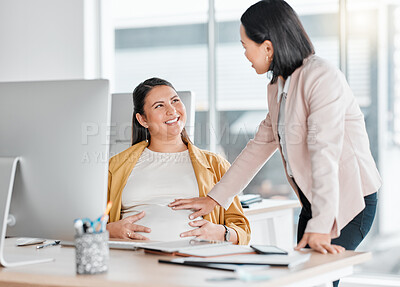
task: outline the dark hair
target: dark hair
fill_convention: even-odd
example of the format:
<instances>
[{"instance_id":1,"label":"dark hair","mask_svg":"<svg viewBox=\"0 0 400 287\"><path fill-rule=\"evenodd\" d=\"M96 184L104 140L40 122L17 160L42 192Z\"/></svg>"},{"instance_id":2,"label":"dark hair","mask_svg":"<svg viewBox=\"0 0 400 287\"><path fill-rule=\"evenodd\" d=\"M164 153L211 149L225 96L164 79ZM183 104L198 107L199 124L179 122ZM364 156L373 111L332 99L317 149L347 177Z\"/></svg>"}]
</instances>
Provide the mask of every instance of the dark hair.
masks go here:
<instances>
[{"instance_id":1,"label":"dark hair","mask_svg":"<svg viewBox=\"0 0 400 287\"><path fill-rule=\"evenodd\" d=\"M144 106L146 97L153 88L157 86L166 86L170 87L176 91L172 84L165 80L158 78L150 78L141 83L134 89L133 94L133 106L134 108L132 118L132 145L133 145L147 139L150 144L151 136L147 128L143 127L136 118L136 114L145 115L144 110ZM181 133L182 139L185 143L191 142L184 127Z\"/></svg>"},{"instance_id":2,"label":"dark hair","mask_svg":"<svg viewBox=\"0 0 400 287\"><path fill-rule=\"evenodd\" d=\"M274 49L274 55L269 70L272 71L272 78L271 83L275 83L279 75L285 79L293 73L296 69L302 65L304 59L314 53L314 47L304 29L296 12L283 0L262 0L251 6L245 11L241 18L241 22L245 30L247 36L253 41L260 44L267 40L271 41Z\"/></svg>"}]
</instances>

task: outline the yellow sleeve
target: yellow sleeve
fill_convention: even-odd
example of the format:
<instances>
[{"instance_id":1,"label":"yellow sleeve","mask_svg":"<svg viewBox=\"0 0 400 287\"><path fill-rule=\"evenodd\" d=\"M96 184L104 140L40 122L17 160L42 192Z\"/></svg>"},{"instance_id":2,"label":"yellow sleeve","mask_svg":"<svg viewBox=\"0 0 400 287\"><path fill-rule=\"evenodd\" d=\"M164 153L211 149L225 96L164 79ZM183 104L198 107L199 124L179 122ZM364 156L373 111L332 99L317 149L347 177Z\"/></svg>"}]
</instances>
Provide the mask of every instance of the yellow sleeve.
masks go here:
<instances>
[{"instance_id":1,"label":"yellow sleeve","mask_svg":"<svg viewBox=\"0 0 400 287\"><path fill-rule=\"evenodd\" d=\"M108 171L108 187L107 198L107 202L111 201L110 200L110 193L111 185L112 175L110 171Z\"/></svg>"},{"instance_id":2,"label":"yellow sleeve","mask_svg":"<svg viewBox=\"0 0 400 287\"><path fill-rule=\"evenodd\" d=\"M250 242L251 232L250 225L248 220L245 216L239 200L237 196L235 196L234 200L228 209L224 213L224 219L225 225L233 229L237 232L238 238L238 244L242 245L246 245Z\"/></svg>"},{"instance_id":3,"label":"yellow sleeve","mask_svg":"<svg viewBox=\"0 0 400 287\"><path fill-rule=\"evenodd\" d=\"M111 185L112 179L112 175L110 171L108 171L108 184L107 199L107 203L110 202L110 197L111 199L110 195ZM111 222L110 217L109 218L108 222Z\"/></svg>"}]
</instances>

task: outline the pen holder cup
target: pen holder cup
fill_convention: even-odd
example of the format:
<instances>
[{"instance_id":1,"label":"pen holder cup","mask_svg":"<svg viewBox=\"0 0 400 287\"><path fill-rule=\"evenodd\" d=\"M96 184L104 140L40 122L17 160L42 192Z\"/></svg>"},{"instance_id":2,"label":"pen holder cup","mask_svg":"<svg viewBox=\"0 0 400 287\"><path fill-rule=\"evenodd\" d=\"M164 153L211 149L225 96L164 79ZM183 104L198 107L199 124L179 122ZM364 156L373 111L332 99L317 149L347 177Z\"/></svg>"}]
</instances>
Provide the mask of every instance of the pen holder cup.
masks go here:
<instances>
[{"instance_id":1,"label":"pen holder cup","mask_svg":"<svg viewBox=\"0 0 400 287\"><path fill-rule=\"evenodd\" d=\"M107 271L108 269L109 249L108 244L109 235L108 231L100 233L85 233L81 235L75 235L75 240L76 269L77 274L92 274L103 273Z\"/></svg>"}]
</instances>

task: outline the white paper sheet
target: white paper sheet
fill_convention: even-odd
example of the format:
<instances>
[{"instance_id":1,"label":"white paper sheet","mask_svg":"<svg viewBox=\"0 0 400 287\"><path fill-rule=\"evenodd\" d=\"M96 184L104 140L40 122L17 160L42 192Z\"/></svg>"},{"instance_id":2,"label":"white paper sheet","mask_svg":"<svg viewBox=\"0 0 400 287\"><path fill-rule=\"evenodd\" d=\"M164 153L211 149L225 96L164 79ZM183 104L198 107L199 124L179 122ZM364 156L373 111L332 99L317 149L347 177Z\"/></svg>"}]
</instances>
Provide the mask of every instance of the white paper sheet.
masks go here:
<instances>
[{"instance_id":1,"label":"white paper sheet","mask_svg":"<svg viewBox=\"0 0 400 287\"><path fill-rule=\"evenodd\" d=\"M166 205L160 204L147 204L145 205L137 206L134 211L138 212L145 211L146 214L145 217L134 223L141 225L151 228L151 233L140 233L148 238L153 241L174 241L182 239L179 235L184 232L195 229L195 228L190 226L189 222L194 221L189 219L189 215L194 212L190 210L174 210ZM198 218L197 220L202 219Z\"/></svg>"}]
</instances>

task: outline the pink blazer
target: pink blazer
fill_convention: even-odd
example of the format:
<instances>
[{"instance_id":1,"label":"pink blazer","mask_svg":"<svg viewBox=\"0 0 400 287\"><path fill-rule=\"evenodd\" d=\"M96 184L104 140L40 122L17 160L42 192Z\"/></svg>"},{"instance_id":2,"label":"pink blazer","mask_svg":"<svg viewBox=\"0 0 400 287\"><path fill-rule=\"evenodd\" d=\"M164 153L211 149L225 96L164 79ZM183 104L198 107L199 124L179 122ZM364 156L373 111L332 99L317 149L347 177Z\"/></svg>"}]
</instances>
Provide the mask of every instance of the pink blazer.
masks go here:
<instances>
[{"instance_id":1,"label":"pink blazer","mask_svg":"<svg viewBox=\"0 0 400 287\"><path fill-rule=\"evenodd\" d=\"M363 115L343 74L335 67L317 56L313 55L303 61L303 65L294 71L291 78L285 109L285 130L288 160L297 184L311 204L313 218L308 222L305 232L328 233L334 238L340 236L340 230L365 208L363 197L378 191L381 185L381 179L370 151L369 142ZM271 156L278 149L282 152L279 144L277 127L279 108L277 101L278 83L268 85L268 101L269 113L261 123L255 136L247 145L221 180L208 194L226 209L231 203L234 196L242 191ZM297 194L297 190L293 181L286 172L287 179Z\"/></svg>"}]
</instances>

